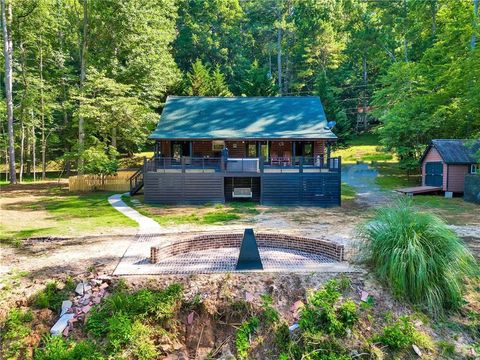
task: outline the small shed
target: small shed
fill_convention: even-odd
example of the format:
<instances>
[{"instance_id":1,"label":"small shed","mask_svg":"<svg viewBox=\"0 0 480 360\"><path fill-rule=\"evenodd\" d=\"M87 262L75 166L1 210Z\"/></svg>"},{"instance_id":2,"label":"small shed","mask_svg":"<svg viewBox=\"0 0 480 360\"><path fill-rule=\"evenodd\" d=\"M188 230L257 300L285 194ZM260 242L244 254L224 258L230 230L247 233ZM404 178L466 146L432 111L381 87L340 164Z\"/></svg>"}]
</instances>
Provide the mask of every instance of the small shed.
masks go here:
<instances>
[{"instance_id":1,"label":"small shed","mask_svg":"<svg viewBox=\"0 0 480 360\"><path fill-rule=\"evenodd\" d=\"M437 139L432 141L425 151L421 159L422 171L422 185L440 187L445 191L460 193L464 191L465 174L477 173L480 169L479 160L475 155L480 149L480 140L442 139Z\"/></svg>"}]
</instances>

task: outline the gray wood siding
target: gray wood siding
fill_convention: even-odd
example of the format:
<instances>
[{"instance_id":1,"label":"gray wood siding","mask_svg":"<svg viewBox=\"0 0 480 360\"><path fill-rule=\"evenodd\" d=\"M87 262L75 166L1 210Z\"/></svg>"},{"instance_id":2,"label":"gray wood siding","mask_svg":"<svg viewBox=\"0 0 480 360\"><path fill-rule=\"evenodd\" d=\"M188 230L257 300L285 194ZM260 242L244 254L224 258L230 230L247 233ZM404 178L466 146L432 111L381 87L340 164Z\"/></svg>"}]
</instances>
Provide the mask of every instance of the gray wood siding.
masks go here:
<instances>
[{"instance_id":1,"label":"gray wood siding","mask_svg":"<svg viewBox=\"0 0 480 360\"><path fill-rule=\"evenodd\" d=\"M267 205L288 205L311 206L327 207L332 206L339 206L341 203L340 173L332 173L310 174L302 173L304 174L264 174L262 177L262 190L261 203Z\"/></svg>"},{"instance_id":2,"label":"gray wood siding","mask_svg":"<svg viewBox=\"0 0 480 360\"><path fill-rule=\"evenodd\" d=\"M288 174L284 173L276 174L265 173L253 181L257 184L253 187L258 191L258 181L260 181L260 203L267 205L283 205L328 207L341 205L341 186L340 173L296 173ZM144 185L145 202L152 204L190 204L219 203L225 202L225 189L231 193L231 175L226 179L224 173L206 173L202 174L182 173L170 174L149 172L145 174Z\"/></svg>"},{"instance_id":3,"label":"gray wood siding","mask_svg":"<svg viewBox=\"0 0 480 360\"><path fill-rule=\"evenodd\" d=\"M156 173L150 172L145 174L144 185L145 202L152 204L199 204L211 202L224 202L224 184L223 175L218 173L193 174L189 173L170 174Z\"/></svg>"}]
</instances>

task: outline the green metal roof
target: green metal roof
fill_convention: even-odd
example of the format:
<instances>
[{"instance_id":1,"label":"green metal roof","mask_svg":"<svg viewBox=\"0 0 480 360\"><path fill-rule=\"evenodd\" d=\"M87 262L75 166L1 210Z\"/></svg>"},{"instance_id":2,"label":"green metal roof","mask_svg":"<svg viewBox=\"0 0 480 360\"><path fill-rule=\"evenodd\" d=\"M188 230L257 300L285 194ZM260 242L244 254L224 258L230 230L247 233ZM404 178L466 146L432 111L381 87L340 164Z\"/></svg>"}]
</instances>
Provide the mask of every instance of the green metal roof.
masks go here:
<instances>
[{"instance_id":1,"label":"green metal roof","mask_svg":"<svg viewBox=\"0 0 480 360\"><path fill-rule=\"evenodd\" d=\"M336 139L335 134L326 128L327 120L319 97L310 96L294 97L185 97L169 96L159 122L154 132L150 135L149 139L284 139L288 138L299 139Z\"/></svg>"}]
</instances>

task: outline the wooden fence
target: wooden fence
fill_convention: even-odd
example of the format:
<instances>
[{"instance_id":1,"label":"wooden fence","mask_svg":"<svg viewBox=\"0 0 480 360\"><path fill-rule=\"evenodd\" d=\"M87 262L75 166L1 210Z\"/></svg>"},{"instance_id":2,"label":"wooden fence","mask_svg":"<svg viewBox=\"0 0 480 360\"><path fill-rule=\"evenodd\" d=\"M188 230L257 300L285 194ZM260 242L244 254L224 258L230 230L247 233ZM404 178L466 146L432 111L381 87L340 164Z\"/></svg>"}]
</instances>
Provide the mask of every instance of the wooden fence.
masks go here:
<instances>
[{"instance_id":1,"label":"wooden fence","mask_svg":"<svg viewBox=\"0 0 480 360\"><path fill-rule=\"evenodd\" d=\"M116 175L103 177L96 175L81 175L69 177L69 191L76 192L102 191L114 191L125 192L130 190L129 178L133 175L135 171L119 171Z\"/></svg>"}]
</instances>

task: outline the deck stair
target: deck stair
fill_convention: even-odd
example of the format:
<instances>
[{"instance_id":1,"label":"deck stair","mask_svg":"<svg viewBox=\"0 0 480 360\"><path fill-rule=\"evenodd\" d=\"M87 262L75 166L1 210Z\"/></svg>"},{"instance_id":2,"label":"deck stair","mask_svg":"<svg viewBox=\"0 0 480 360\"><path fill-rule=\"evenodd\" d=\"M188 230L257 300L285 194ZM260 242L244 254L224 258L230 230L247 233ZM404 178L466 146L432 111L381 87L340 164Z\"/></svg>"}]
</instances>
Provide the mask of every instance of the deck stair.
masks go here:
<instances>
[{"instance_id":1,"label":"deck stair","mask_svg":"<svg viewBox=\"0 0 480 360\"><path fill-rule=\"evenodd\" d=\"M130 195L132 196L136 194L144 185L144 167L142 167L136 171L129 179L130 183Z\"/></svg>"}]
</instances>

